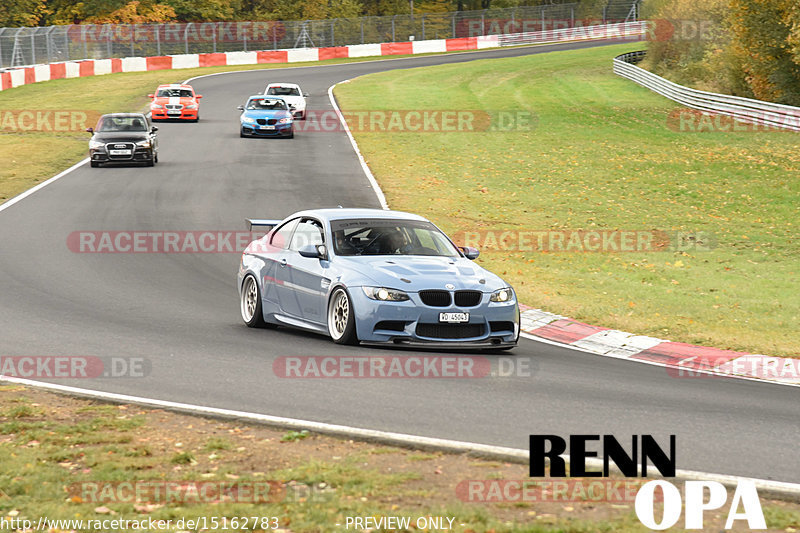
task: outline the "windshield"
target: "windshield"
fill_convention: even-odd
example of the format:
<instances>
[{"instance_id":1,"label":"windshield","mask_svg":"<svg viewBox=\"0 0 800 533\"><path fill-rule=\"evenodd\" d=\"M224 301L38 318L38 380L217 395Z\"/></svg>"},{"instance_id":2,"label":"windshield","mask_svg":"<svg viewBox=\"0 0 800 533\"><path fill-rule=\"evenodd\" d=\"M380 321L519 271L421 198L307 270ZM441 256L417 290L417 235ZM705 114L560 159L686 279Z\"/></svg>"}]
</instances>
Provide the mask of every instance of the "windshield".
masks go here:
<instances>
[{"instance_id":1,"label":"windshield","mask_svg":"<svg viewBox=\"0 0 800 533\"><path fill-rule=\"evenodd\" d=\"M160 89L157 93L157 97L161 98L180 97L193 97L192 91L187 89Z\"/></svg>"},{"instance_id":2,"label":"windshield","mask_svg":"<svg viewBox=\"0 0 800 533\"><path fill-rule=\"evenodd\" d=\"M124 117L104 116L99 120L96 131L107 132L122 132L126 131L137 132L143 132L147 131L146 122L144 118L140 116Z\"/></svg>"},{"instance_id":3,"label":"windshield","mask_svg":"<svg viewBox=\"0 0 800 533\"><path fill-rule=\"evenodd\" d=\"M331 221L334 251L337 255L344 256L367 255L409 255L459 257L458 251L445 235L440 232L433 224L423 221L392 219L351 219Z\"/></svg>"},{"instance_id":4,"label":"windshield","mask_svg":"<svg viewBox=\"0 0 800 533\"><path fill-rule=\"evenodd\" d=\"M300 92L297 88L287 87L281 87L275 86L268 89L266 94L270 95L285 96L300 96Z\"/></svg>"},{"instance_id":5,"label":"windshield","mask_svg":"<svg viewBox=\"0 0 800 533\"><path fill-rule=\"evenodd\" d=\"M246 109L251 110L286 110L287 108L286 104L283 100L277 99L252 99L248 101Z\"/></svg>"}]
</instances>

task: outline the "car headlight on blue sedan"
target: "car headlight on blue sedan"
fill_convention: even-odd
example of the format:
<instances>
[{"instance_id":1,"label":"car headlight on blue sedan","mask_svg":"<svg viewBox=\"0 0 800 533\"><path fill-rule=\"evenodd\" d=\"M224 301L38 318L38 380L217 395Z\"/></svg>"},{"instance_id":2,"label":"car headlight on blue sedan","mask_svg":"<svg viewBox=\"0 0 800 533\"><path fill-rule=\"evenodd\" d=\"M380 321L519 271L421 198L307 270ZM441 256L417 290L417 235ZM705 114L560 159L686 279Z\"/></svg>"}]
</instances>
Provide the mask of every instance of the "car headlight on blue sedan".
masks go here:
<instances>
[{"instance_id":1,"label":"car headlight on blue sedan","mask_svg":"<svg viewBox=\"0 0 800 533\"><path fill-rule=\"evenodd\" d=\"M255 119L251 117L242 117L242 119L241 119L243 123L247 123L251 124L256 122L256 119Z\"/></svg>"},{"instance_id":2,"label":"car headlight on blue sedan","mask_svg":"<svg viewBox=\"0 0 800 533\"><path fill-rule=\"evenodd\" d=\"M294 120L290 117L284 117L286 118L281 118L278 122L279 124L283 124L292 123L293 121Z\"/></svg>"},{"instance_id":3,"label":"car headlight on blue sedan","mask_svg":"<svg viewBox=\"0 0 800 533\"><path fill-rule=\"evenodd\" d=\"M513 290L509 287L504 287L506 288L499 289L493 292L490 297L490 302L498 302L503 303L512 301L514 297Z\"/></svg>"},{"instance_id":4,"label":"car headlight on blue sedan","mask_svg":"<svg viewBox=\"0 0 800 533\"><path fill-rule=\"evenodd\" d=\"M405 292L393 289L378 287L371 287L365 286L362 287L363 291L368 298L381 301L405 301L409 300L409 295Z\"/></svg>"}]
</instances>

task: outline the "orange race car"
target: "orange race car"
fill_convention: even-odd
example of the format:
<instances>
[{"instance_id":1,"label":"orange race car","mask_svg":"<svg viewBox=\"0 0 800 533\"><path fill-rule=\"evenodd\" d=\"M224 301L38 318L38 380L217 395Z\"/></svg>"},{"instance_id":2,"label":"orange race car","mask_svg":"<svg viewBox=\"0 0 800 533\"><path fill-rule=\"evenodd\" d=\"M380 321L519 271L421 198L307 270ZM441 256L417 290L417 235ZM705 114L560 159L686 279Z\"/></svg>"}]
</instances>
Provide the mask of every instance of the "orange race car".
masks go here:
<instances>
[{"instance_id":1,"label":"orange race car","mask_svg":"<svg viewBox=\"0 0 800 533\"><path fill-rule=\"evenodd\" d=\"M195 122L199 120L199 100L203 96L195 94L194 90L190 85L182 84L159 85L155 94L150 94L147 96L153 99L150 106L153 121L173 119L188 120Z\"/></svg>"}]
</instances>

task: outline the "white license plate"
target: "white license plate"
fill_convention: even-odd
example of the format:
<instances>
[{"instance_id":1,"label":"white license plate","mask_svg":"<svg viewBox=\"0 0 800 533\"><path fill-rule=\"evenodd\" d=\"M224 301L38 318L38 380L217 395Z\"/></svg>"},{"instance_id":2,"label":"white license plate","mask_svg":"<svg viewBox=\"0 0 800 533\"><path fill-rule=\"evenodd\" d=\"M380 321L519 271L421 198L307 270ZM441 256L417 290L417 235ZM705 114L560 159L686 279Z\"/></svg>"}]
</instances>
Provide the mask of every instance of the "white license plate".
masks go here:
<instances>
[{"instance_id":1,"label":"white license plate","mask_svg":"<svg viewBox=\"0 0 800 533\"><path fill-rule=\"evenodd\" d=\"M274 130L275 128L275 126L272 126L269 125L265 126L260 126L260 129L265 130Z\"/></svg>"},{"instance_id":2,"label":"white license plate","mask_svg":"<svg viewBox=\"0 0 800 533\"><path fill-rule=\"evenodd\" d=\"M113 150L109 150L109 154L112 155L131 155L131 150L117 150L111 149Z\"/></svg>"},{"instance_id":3,"label":"white license plate","mask_svg":"<svg viewBox=\"0 0 800 533\"><path fill-rule=\"evenodd\" d=\"M180 115L181 113L181 111L179 110L169 110L168 109L167 114L171 114Z\"/></svg>"},{"instance_id":4,"label":"white license plate","mask_svg":"<svg viewBox=\"0 0 800 533\"><path fill-rule=\"evenodd\" d=\"M439 314L439 321L449 323L461 323L469 321L469 313L451 312L445 312Z\"/></svg>"}]
</instances>

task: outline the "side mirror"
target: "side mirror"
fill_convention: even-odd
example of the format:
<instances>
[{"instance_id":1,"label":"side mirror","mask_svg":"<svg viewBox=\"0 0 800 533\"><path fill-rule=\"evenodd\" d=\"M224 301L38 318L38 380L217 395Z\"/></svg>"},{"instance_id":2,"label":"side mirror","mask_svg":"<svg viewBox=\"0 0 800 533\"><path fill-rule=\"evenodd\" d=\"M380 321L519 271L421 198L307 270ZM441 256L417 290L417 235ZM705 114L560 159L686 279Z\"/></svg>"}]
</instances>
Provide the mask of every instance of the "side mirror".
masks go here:
<instances>
[{"instance_id":1,"label":"side mirror","mask_svg":"<svg viewBox=\"0 0 800 533\"><path fill-rule=\"evenodd\" d=\"M308 96L309 98L309 93L305 92L307 93L303 93L303 96L307 98Z\"/></svg>"},{"instance_id":2,"label":"side mirror","mask_svg":"<svg viewBox=\"0 0 800 533\"><path fill-rule=\"evenodd\" d=\"M158 127L154 126L152 126L151 129L151 133L154 133L158 131Z\"/></svg>"},{"instance_id":3,"label":"side mirror","mask_svg":"<svg viewBox=\"0 0 800 533\"><path fill-rule=\"evenodd\" d=\"M147 96L152 99L154 98L154 94L148 94Z\"/></svg>"},{"instance_id":4,"label":"side mirror","mask_svg":"<svg viewBox=\"0 0 800 533\"><path fill-rule=\"evenodd\" d=\"M303 257L323 259L327 259L327 247L323 244L315 245L309 244L299 248L298 253Z\"/></svg>"},{"instance_id":5,"label":"side mirror","mask_svg":"<svg viewBox=\"0 0 800 533\"><path fill-rule=\"evenodd\" d=\"M242 105L240 105L236 107L238 108L236 109L240 110L244 110L244 106Z\"/></svg>"},{"instance_id":6,"label":"side mirror","mask_svg":"<svg viewBox=\"0 0 800 533\"><path fill-rule=\"evenodd\" d=\"M201 95L195 95L196 100L197 99L200 99L204 97Z\"/></svg>"},{"instance_id":7,"label":"side mirror","mask_svg":"<svg viewBox=\"0 0 800 533\"><path fill-rule=\"evenodd\" d=\"M480 253L478 249L473 247L459 247L459 248L467 259L474 260L478 257Z\"/></svg>"},{"instance_id":8,"label":"side mirror","mask_svg":"<svg viewBox=\"0 0 800 533\"><path fill-rule=\"evenodd\" d=\"M91 127L90 127L86 129L86 131L93 134L94 133L94 129Z\"/></svg>"}]
</instances>

